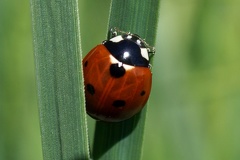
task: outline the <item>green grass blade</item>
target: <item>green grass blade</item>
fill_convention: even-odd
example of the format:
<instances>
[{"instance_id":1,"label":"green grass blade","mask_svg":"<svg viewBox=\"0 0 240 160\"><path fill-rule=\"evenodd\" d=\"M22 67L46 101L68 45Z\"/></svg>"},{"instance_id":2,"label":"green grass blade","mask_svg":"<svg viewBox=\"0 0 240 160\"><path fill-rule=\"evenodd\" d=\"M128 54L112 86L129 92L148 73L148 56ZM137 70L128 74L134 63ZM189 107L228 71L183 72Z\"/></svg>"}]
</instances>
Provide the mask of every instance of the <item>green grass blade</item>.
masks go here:
<instances>
[{"instance_id":1,"label":"green grass blade","mask_svg":"<svg viewBox=\"0 0 240 160\"><path fill-rule=\"evenodd\" d=\"M41 132L42 138L43 158L46 160L60 160L64 159L71 160L78 160L89 159L89 149L86 118L84 103L83 84L81 58L80 34L78 8L77 0L61 1L55 0L31 0L31 4L33 28L34 47L36 68L38 92Z\"/></svg>"},{"instance_id":2,"label":"green grass blade","mask_svg":"<svg viewBox=\"0 0 240 160\"><path fill-rule=\"evenodd\" d=\"M142 148L144 132L144 128L147 108L145 107L141 112L132 118L123 122L117 123L111 123L97 122L96 125L93 150L93 158L97 159L126 160L137 160L141 159L142 153ZM139 35L147 41L150 45L154 45L156 34L157 22L158 16L159 0L151 0L147 1L143 0L113 0L112 3L109 24L109 28L113 27L117 27L122 30L126 31L130 31Z\"/></svg>"}]
</instances>

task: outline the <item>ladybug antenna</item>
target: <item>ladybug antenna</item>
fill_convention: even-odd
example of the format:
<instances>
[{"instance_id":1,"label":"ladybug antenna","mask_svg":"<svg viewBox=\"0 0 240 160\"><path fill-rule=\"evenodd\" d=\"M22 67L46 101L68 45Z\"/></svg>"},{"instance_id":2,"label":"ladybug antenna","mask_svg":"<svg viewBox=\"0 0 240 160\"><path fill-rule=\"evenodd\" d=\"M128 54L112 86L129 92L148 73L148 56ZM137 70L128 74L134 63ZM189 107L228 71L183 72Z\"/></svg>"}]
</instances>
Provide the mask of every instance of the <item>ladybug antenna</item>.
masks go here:
<instances>
[{"instance_id":1,"label":"ladybug antenna","mask_svg":"<svg viewBox=\"0 0 240 160\"><path fill-rule=\"evenodd\" d=\"M110 39L117 36L125 33L126 34L128 33L125 32L120 30L116 27L114 27L110 29L110 34L109 35Z\"/></svg>"},{"instance_id":2,"label":"ladybug antenna","mask_svg":"<svg viewBox=\"0 0 240 160\"><path fill-rule=\"evenodd\" d=\"M110 31L110 38L112 38L118 35L117 30L116 32L115 28L111 28Z\"/></svg>"},{"instance_id":3,"label":"ladybug antenna","mask_svg":"<svg viewBox=\"0 0 240 160\"><path fill-rule=\"evenodd\" d=\"M110 29L110 37L112 38L125 33L126 34L128 33L125 32L120 30L116 27L114 27Z\"/></svg>"}]
</instances>

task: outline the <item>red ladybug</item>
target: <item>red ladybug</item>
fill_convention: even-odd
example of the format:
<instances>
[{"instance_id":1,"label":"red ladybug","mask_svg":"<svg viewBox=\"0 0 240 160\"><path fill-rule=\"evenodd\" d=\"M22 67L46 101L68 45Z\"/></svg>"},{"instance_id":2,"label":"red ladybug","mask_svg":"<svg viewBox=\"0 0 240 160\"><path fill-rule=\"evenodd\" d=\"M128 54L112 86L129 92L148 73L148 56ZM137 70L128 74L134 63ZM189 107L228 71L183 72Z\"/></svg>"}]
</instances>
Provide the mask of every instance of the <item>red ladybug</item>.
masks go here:
<instances>
[{"instance_id":1,"label":"red ladybug","mask_svg":"<svg viewBox=\"0 0 240 160\"><path fill-rule=\"evenodd\" d=\"M143 40L139 36L135 34L128 33L115 29L111 30L114 37L98 45L89 52L83 60L83 65L86 103L86 109L88 114L95 119L110 122L117 122L125 120L131 117L140 111L144 106L149 98L152 81L152 75L149 62L149 56L154 52L154 48L151 47Z\"/></svg>"}]
</instances>

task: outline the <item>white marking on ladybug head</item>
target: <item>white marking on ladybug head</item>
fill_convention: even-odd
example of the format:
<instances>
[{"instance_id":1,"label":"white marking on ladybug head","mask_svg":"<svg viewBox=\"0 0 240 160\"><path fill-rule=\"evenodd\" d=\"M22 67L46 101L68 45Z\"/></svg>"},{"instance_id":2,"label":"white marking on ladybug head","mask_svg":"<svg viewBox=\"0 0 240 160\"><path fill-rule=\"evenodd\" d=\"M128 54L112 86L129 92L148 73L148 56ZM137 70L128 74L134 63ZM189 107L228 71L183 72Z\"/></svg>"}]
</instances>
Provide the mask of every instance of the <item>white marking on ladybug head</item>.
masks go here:
<instances>
[{"instance_id":1,"label":"white marking on ladybug head","mask_svg":"<svg viewBox=\"0 0 240 160\"><path fill-rule=\"evenodd\" d=\"M141 48L141 53L142 57L149 61L149 57L148 52L146 48Z\"/></svg>"},{"instance_id":2,"label":"white marking on ladybug head","mask_svg":"<svg viewBox=\"0 0 240 160\"><path fill-rule=\"evenodd\" d=\"M141 45L141 40L137 39L137 41L136 41L138 45Z\"/></svg>"},{"instance_id":3,"label":"white marking on ladybug head","mask_svg":"<svg viewBox=\"0 0 240 160\"><path fill-rule=\"evenodd\" d=\"M132 35L127 35L126 39L127 38L128 39L132 39Z\"/></svg>"},{"instance_id":4,"label":"white marking on ladybug head","mask_svg":"<svg viewBox=\"0 0 240 160\"><path fill-rule=\"evenodd\" d=\"M121 35L114 37L109 40L116 43L117 42L119 42L123 40L123 39Z\"/></svg>"}]
</instances>

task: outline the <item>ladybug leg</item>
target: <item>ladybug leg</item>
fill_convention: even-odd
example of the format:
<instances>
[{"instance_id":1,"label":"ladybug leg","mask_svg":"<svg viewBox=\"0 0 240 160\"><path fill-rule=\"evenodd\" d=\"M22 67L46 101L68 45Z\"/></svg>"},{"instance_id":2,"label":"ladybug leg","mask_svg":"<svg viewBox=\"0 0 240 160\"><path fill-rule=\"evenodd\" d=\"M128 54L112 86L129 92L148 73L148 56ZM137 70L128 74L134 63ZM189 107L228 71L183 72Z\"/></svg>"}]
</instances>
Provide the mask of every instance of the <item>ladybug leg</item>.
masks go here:
<instances>
[{"instance_id":1,"label":"ladybug leg","mask_svg":"<svg viewBox=\"0 0 240 160\"><path fill-rule=\"evenodd\" d=\"M101 42L103 43L101 44L105 44L107 41L108 40L105 40Z\"/></svg>"},{"instance_id":2,"label":"ladybug leg","mask_svg":"<svg viewBox=\"0 0 240 160\"><path fill-rule=\"evenodd\" d=\"M152 65L150 64L149 63L148 68L151 70L152 69Z\"/></svg>"},{"instance_id":3,"label":"ladybug leg","mask_svg":"<svg viewBox=\"0 0 240 160\"><path fill-rule=\"evenodd\" d=\"M149 56L150 57L154 55L155 53L155 47L149 46L147 43L147 49Z\"/></svg>"}]
</instances>

